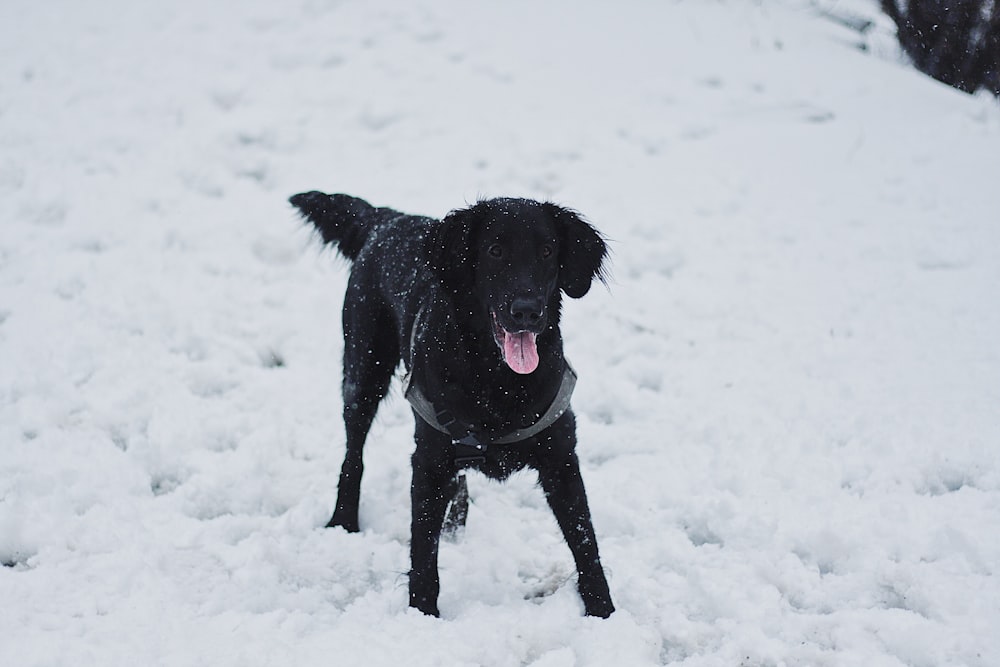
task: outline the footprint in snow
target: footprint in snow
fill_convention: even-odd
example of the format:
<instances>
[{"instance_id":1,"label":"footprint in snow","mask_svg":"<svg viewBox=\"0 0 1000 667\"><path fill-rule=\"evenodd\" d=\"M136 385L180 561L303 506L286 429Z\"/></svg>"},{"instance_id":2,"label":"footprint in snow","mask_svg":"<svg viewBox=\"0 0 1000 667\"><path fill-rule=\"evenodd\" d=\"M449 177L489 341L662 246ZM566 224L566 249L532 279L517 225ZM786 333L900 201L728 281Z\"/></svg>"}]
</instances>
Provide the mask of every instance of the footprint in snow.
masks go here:
<instances>
[{"instance_id":1,"label":"footprint in snow","mask_svg":"<svg viewBox=\"0 0 1000 667\"><path fill-rule=\"evenodd\" d=\"M519 575L523 583L527 585L527 589L524 595L524 600L541 599L552 595L572 579L572 574L560 565L555 565L546 575L529 574L523 573Z\"/></svg>"}]
</instances>

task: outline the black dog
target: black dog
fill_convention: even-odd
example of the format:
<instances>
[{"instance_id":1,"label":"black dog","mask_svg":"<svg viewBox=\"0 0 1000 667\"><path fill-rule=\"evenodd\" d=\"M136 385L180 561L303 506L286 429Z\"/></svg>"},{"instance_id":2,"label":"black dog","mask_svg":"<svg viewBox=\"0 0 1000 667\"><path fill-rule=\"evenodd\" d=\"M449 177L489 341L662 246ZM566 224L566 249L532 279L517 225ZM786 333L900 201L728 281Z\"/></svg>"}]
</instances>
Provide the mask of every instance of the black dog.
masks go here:
<instances>
[{"instance_id":1,"label":"black dog","mask_svg":"<svg viewBox=\"0 0 1000 667\"><path fill-rule=\"evenodd\" d=\"M602 567L575 449L575 420L568 401L576 378L564 358L559 322L562 291L574 299L587 293L594 278L602 279L606 247L601 235L574 212L553 204L521 199L492 199L450 213L441 221L374 207L357 197L310 192L292 196L290 201L317 229L325 243L334 244L353 263L342 312L345 341L343 390L346 449L335 510L329 524L357 532L363 446L378 406L401 359L407 371L405 395L414 407L416 448L412 457L410 605L428 614L438 615L438 546L447 508L459 487L458 471L469 466L497 480L527 466L537 470L543 491L576 561L579 591L588 615L606 617L615 611Z\"/></svg>"}]
</instances>

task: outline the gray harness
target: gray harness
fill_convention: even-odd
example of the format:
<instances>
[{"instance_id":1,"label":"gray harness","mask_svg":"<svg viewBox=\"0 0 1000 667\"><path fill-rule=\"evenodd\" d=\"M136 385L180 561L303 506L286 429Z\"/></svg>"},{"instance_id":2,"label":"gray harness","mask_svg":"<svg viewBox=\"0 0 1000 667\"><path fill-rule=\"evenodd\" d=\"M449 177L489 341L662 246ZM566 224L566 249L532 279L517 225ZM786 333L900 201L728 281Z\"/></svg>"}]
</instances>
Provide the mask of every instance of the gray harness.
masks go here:
<instances>
[{"instance_id":1,"label":"gray harness","mask_svg":"<svg viewBox=\"0 0 1000 667\"><path fill-rule=\"evenodd\" d=\"M411 369L403 378L403 395L418 415L431 427L450 436L456 445L456 466L484 461L488 445L510 444L522 441L537 435L557 421L569 407L577 376L570 364L566 361L559 388L554 399L544 414L533 424L496 437L490 437L477 433L468 425L459 423L448 409L437 409L413 381L414 351L417 327L426 306L419 310L411 331Z\"/></svg>"}]
</instances>

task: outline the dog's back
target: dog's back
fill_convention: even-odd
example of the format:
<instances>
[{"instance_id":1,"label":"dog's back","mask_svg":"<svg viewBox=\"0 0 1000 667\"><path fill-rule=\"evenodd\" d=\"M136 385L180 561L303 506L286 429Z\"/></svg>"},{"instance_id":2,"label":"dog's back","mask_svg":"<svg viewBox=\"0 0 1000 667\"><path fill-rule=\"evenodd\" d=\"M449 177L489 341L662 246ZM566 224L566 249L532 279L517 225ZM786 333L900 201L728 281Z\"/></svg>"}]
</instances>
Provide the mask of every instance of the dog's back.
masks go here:
<instances>
[{"instance_id":1,"label":"dog's back","mask_svg":"<svg viewBox=\"0 0 1000 667\"><path fill-rule=\"evenodd\" d=\"M341 255L353 263L345 300L345 331L351 326L358 339L368 340L393 334L398 338L398 348L391 362L394 367L401 357L408 362L409 333L419 302L434 286L427 259L426 239L432 226L441 222L428 217L403 213L388 207L375 207L363 199L344 194L329 194L313 191L292 196L289 200L315 229L325 244L336 247Z\"/></svg>"}]
</instances>

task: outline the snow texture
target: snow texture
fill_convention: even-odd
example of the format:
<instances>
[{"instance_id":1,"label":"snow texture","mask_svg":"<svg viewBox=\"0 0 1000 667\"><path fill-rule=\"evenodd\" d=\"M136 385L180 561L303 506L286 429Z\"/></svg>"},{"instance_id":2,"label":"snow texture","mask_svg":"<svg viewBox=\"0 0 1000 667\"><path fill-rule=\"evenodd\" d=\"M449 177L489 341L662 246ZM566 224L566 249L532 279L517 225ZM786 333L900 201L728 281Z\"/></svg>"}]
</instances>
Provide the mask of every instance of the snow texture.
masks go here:
<instances>
[{"instance_id":1,"label":"snow texture","mask_svg":"<svg viewBox=\"0 0 1000 667\"><path fill-rule=\"evenodd\" d=\"M963 95L912 70L890 46L891 29L870 3L730 0L661 3L299 0L287 3L4 0L0 7L0 561L0 666L252 665L734 665L995 666L1000 664L1000 215L1000 111L993 99ZM439 216L480 196L547 197L580 210L613 240L613 283L565 306L566 348L581 377L574 398L584 476L618 613L606 621L583 617L570 556L531 473L501 485L472 476L469 526L460 540L442 546L442 620L407 609L411 413L395 388L372 430L362 492L361 535L321 528L332 509L342 449L339 314L347 267L311 240L285 199L310 188L351 193L408 212ZM847 9L875 19L876 28L861 35L829 14Z\"/></svg>"}]
</instances>

